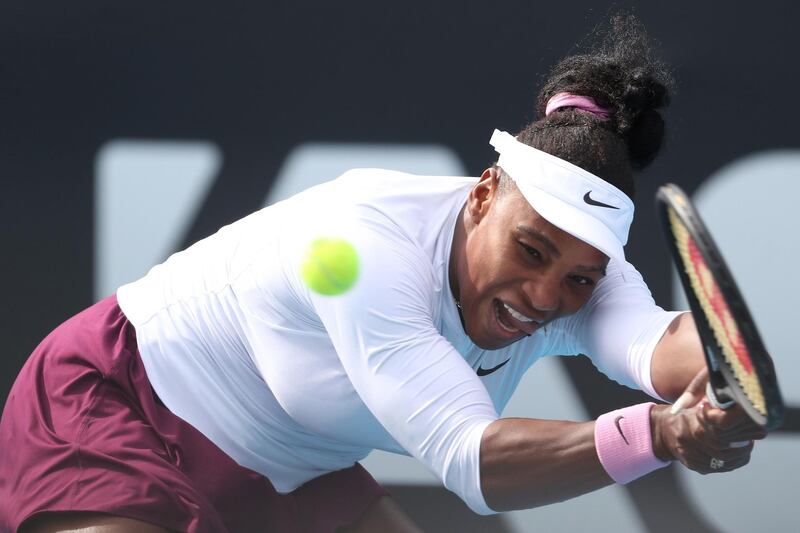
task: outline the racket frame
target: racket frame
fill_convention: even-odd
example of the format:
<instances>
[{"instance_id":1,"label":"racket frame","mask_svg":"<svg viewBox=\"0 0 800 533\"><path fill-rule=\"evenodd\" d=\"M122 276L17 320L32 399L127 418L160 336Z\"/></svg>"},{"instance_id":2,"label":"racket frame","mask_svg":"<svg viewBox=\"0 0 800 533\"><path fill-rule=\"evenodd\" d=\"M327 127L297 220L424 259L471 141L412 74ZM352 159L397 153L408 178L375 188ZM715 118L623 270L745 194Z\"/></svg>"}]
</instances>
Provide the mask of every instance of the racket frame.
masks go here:
<instances>
[{"instance_id":1,"label":"racket frame","mask_svg":"<svg viewBox=\"0 0 800 533\"><path fill-rule=\"evenodd\" d=\"M709 372L708 395L711 402L723 408L738 403L756 423L771 430L780 426L783 419L784 405L779 389L773 363L763 343L752 317L724 260L705 225L688 197L677 185L669 183L659 188L656 198L657 209L662 227L677 269L698 330ZM749 355L765 401L766 416L755 408L745 393L734 372L727 362L703 309L694 293L691 282L684 266L669 219L670 207L684 225L707 265L736 323Z\"/></svg>"}]
</instances>

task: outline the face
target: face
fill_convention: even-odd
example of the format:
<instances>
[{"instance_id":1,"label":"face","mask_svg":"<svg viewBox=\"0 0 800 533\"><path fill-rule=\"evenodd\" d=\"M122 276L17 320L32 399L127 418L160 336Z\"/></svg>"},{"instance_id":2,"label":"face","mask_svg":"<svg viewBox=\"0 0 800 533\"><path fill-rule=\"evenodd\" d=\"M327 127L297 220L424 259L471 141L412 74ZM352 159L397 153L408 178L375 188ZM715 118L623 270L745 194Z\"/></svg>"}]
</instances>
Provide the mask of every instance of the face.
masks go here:
<instances>
[{"instance_id":1,"label":"face","mask_svg":"<svg viewBox=\"0 0 800 533\"><path fill-rule=\"evenodd\" d=\"M466 330L474 343L483 349L499 349L533 333L545 324L557 318L575 313L590 297L595 286L605 273L608 257L598 250L551 224L536 212L513 185L498 195L498 171L489 168L469 195L462 220L464 227L457 231L451 261L451 285L460 302Z\"/></svg>"}]
</instances>

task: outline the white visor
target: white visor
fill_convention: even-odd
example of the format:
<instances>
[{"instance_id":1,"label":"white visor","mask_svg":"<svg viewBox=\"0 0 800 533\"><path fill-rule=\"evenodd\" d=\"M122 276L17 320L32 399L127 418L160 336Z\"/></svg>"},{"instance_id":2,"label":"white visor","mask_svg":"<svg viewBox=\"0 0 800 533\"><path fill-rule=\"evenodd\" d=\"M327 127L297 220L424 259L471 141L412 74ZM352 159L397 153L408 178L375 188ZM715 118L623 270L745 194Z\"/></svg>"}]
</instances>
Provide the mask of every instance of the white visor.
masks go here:
<instances>
[{"instance_id":1,"label":"white visor","mask_svg":"<svg viewBox=\"0 0 800 533\"><path fill-rule=\"evenodd\" d=\"M627 242L635 205L625 193L598 177L564 160L519 142L510 133L495 130L489 142L500 155L497 164L512 178L527 201L539 214L552 224L603 252L612 259L624 261L624 246Z\"/></svg>"}]
</instances>

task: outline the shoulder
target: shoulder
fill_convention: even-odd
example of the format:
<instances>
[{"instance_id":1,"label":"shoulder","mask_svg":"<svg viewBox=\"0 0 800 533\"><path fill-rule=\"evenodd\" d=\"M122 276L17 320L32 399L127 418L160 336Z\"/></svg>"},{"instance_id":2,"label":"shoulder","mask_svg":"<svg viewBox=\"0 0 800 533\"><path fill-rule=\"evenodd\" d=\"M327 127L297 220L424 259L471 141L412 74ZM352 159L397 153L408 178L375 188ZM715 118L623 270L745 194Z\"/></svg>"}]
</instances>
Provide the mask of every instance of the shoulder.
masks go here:
<instances>
[{"instance_id":1,"label":"shoulder","mask_svg":"<svg viewBox=\"0 0 800 533\"><path fill-rule=\"evenodd\" d=\"M575 314L556 320L548 329L549 353L570 354L580 353L586 350L585 340L599 324L625 323L631 316L648 310L655 306L651 293L637 269L627 261L621 262L610 260L606 274L598 283L590 298Z\"/></svg>"},{"instance_id":2,"label":"shoulder","mask_svg":"<svg viewBox=\"0 0 800 533\"><path fill-rule=\"evenodd\" d=\"M619 261L611 260L608 265L606 275L601 278L589 300L577 314L581 315L592 311L595 307L614 302L624 304L631 300L638 300L642 298L651 299L651 294L642 276L634 266L627 261Z\"/></svg>"},{"instance_id":3,"label":"shoulder","mask_svg":"<svg viewBox=\"0 0 800 533\"><path fill-rule=\"evenodd\" d=\"M387 240L405 242L423 249L432 260L441 235L446 233L465 200L469 190L475 182L475 178L447 176L425 176L380 169L360 168L347 171L335 180L311 189L288 200L284 208L282 219L287 222L286 231L294 232L294 227L298 228L297 233L315 233L337 231L348 224L352 228L360 228L377 233Z\"/></svg>"}]
</instances>

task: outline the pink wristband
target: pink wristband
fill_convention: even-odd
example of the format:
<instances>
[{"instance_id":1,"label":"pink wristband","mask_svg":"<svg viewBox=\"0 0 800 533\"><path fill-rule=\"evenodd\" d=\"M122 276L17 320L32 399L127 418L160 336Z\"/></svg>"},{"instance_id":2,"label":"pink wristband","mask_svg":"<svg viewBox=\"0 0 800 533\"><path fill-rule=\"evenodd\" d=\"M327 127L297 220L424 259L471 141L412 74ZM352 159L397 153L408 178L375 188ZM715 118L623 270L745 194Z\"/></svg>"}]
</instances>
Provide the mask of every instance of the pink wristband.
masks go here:
<instances>
[{"instance_id":1,"label":"pink wristband","mask_svg":"<svg viewBox=\"0 0 800 533\"><path fill-rule=\"evenodd\" d=\"M602 465L611 478L618 483L625 484L671 463L658 459L653 452L650 417L650 410L656 404L649 402L624 408L603 414L597 419L595 427L595 442L597 454Z\"/></svg>"}]
</instances>

